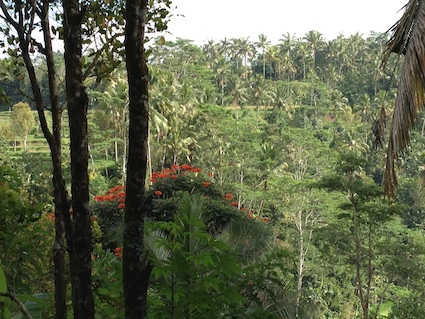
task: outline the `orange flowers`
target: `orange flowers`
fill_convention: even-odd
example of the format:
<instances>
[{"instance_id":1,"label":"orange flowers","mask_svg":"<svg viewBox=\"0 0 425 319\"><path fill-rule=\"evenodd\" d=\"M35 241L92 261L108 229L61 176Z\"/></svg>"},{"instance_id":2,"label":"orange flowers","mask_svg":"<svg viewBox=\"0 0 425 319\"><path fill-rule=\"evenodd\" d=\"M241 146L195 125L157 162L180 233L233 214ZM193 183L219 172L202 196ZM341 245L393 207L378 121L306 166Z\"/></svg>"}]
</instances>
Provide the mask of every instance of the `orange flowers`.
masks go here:
<instances>
[{"instance_id":1,"label":"orange flowers","mask_svg":"<svg viewBox=\"0 0 425 319\"><path fill-rule=\"evenodd\" d=\"M173 165L169 168L165 168L160 171L156 172L153 172L150 181L151 183L155 182L159 179L170 178L176 179L180 176L185 176L185 172L198 173L202 172L202 168L194 168L194 167L187 164L184 164L180 165Z\"/></svg>"},{"instance_id":2,"label":"orange flowers","mask_svg":"<svg viewBox=\"0 0 425 319\"><path fill-rule=\"evenodd\" d=\"M120 247L116 247L114 251L115 256L118 257L122 257L122 253L123 249Z\"/></svg>"},{"instance_id":3,"label":"orange flowers","mask_svg":"<svg viewBox=\"0 0 425 319\"><path fill-rule=\"evenodd\" d=\"M125 197L125 186L121 185L118 185L114 187L107 191L108 192L104 195L95 196L94 199L97 202L113 201L118 200L123 200Z\"/></svg>"},{"instance_id":4,"label":"orange flowers","mask_svg":"<svg viewBox=\"0 0 425 319\"><path fill-rule=\"evenodd\" d=\"M226 194L225 197L225 199L230 200L234 199L233 198L233 195L229 193L230 194Z\"/></svg>"},{"instance_id":5,"label":"orange flowers","mask_svg":"<svg viewBox=\"0 0 425 319\"><path fill-rule=\"evenodd\" d=\"M112 188L104 195L95 196L94 199L97 202L113 202L115 201L119 203L118 208L120 209L124 208L125 197L126 195L125 190L125 186L123 185L117 185Z\"/></svg>"},{"instance_id":6,"label":"orange flowers","mask_svg":"<svg viewBox=\"0 0 425 319\"><path fill-rule=\"evenodd\" d=\"M212 184L210 182L204 181L203 183L202 181L202 186L207 187L208 187Z\"/></svg>"},{"instance_id":7,"label":"orange flowers","mask_svg":"<svg viewBox=\"0 0 425 319\"><path fill-rule=\"evenodd\" d=\"M162 194L162 192L158 190L157 190L153 193L157 196L161 196Z\"/></svg>"}]
</instances>

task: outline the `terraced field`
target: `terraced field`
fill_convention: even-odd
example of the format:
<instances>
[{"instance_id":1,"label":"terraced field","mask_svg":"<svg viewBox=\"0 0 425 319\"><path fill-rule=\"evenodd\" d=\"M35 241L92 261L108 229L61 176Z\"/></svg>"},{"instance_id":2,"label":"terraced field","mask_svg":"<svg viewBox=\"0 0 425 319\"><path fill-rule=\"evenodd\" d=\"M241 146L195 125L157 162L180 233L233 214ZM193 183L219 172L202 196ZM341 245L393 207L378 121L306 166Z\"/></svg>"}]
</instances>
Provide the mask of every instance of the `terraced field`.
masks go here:
<instances>
[{"instance_id":1,"label":"terraced field","mask_svg":"<svg viewBox=\"0 0 425 319\"><path fill-rule=\"evenodd\" d=\"M8 155L17 155L17 153L21 153L23 150L23 144L21 138L18 136L14 137L10 129L11 121L10 119L11 113L10 111L4 111L0 113L0 139L4 139L7 143L8 147L7 151ZM36 124L34 128L28 137L27 144L27 152L32 153L36 153L49 154L49 148L41 130L37 114L34 110L33 113L36 119ZM46 117L48 121L48 125L51 127L50 115L46 113ZM68 138L63 139L64 146L67 146ZM67 123L63 123L63 126L66 127ZM66 118L64 116L64 121Z\"/></svg>"}]
</instances>

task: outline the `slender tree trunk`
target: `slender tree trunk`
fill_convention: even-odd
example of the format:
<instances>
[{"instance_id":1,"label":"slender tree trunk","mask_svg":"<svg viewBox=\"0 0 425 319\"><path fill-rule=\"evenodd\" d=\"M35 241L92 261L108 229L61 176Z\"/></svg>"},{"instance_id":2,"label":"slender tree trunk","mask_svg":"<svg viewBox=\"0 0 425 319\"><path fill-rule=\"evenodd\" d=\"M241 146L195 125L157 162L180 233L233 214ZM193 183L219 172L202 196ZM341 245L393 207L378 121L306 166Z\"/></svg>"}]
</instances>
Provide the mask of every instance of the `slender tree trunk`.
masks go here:
<instances>
[{"instance_id":1,"label":"slender tree trunk","mask_svg":"<svg viewBox=\"0 0 425 319\"><path fill-rule=\"evenodd\" d=\"M62 124L62 113L63 109L59 104L58 91L58 87L51 36L51 31L49 17L49 0L44 0L41 12L41 24L44 37L46 62L48 74L53 134L50 147L53 166L53 177L55 210L55 241L53 251L53 259L55 267L54 278L55 276L55 319L67 319L66 298L66 287L67 283L66 276L66 265L65 261L66 251L65 243L66 237L66 228L68 228L68 234L69 242L72 236L69 212L69 199L63 174L62 165L62 142L61 138ZM65 220L67 226L65 228ZM40 106L39 110L43 109Z\"/></svg>"},{"instance_id":2,"label":"slender tree trunk","mask_svg":"<svg viewBox=\"0 0 425 319\"><path fill-rule=\"evenodd\" d=\"M91 165L91 169L92 173L95 173L95 164L94 159L90 145L88 145L89 158L90 158Z\"/></svg>"},{"instance_id":3,"label":"slender tree trunk","mask_svg":"<svg viewBox=\"0 0 425 319\"><path fill-rule=\"evenodd\" d=\"M125 307L125 319L142 319L147 318L147 291L151 267L148 261L143 239L144 231L144 221L146 214L144 195L147 166L148 116L148 71L144 54L144 36L148 4L147 0L126 0L126 19L125 36L126 62L129 90L129 138L126 191L125 214L125 225L123 251L123 284Z\"/></svg>"},{"instance_id":4,"label":"slender tree trunk","mask_svg":"<svg viewBox=\"0 0 425 319\"><path fill-rule=\"evenodd\" d=\"M224 106L224 88L225 86L223 82L221 85L221 106Z\"/></svg>"},{"instance_id":5,"label":"slender tree trunk","mask_svg":"<svg viewBox=\"0 0 425 319\"><path fill-rule=\"evenodd\" d=\"M66 90L70 135L71 170L72 188L71 186L73 217L73 241L68 246L70 257L70 268L74 314L74 318L78 319L82 318L87 319L94 318L94 304L92 290L91 263L91 226L89 200L88 155L88 140L87 119L88 97L83 83L82 62L81 64L82 46L81 24L84 12L82 11L78 0L63 0L64 16L64 31L66 78Z\"/></svg>"},{"instance_id":6,"label":"slender tree trunk","mask_svg":"<svg viewBox=\"0 0 425 319\"><path fill-rule=\"evenodd\" d=\"M115 111L113 111L113 115L114 131L113 135L114 137L114 145L115 159L115 163L118 163L119 161L118 141L118 135L116 125ZM124 141L123 142L124 144Z\"/></svg>"},{"instance_id":7,"label":"slender tree trunk","mask_svg":"<svg viewBox=\"0 0 425 319\"><path fill-rule=\"evenodd\" d=\"M355 250L356 258L355 256L356 266L356 273L358 296L362 309L362 314L364 319L369 319L369 301L366 297L363 290L362 269L361 244L360 233L360 229L358 219L358 213L356 204L352 194L350 200L353 206L353 225Z\"/></svg>"},{"instance_id":8,"label":"slender tree trunk","mask_svg":"<svg viewBox=\"0 0 425 319\"><path fill-rule=\"evenodd\" d=\"M152 157L150 143L150 133L148 136L147 146L148 158L148 166L149 180L151 180L153 174L152 161Z\"/></svg>"},{"instance_id":9,"label":"slender tree trunk","mask_svg":"<svg viewBox=\"0 0 425 319\"><path fill-rule=\"evenodd\" d=\"M298 230L299 240L299 254L298 273L297 284L296 307L296 318L300 317L299 316L299 312L301 296L302 285L304 273L303 271L304 269L305 254L304 243L304 233L302 217L302 211L300 208L297 213L297 218L296 222Z\"/></svg>"},{"instance_id":10,"label":"slender tree trunk","mask_svg":"<svg viewBox=\"0 0 425 319\"><path fill-rule=\"evenodd\" d=\"M423 120L421 132L421 137L423 137L425 133L425 117L421 120Z\"/></svg>"},{"instance_id":11,"label":"slender tree trunk","mask_svg":"<svg viewBox=\"0 0 425 319\"><path fill-rule=\"evenodd\" d=\"M48 71L50 100L51 104L51 111L53 127L53 133L49 130L44 111L45 103L42 96L41 91L35 72L34 66L30 57L29 50L29 44L21 28L18 32L20 40L20 46L24 62L30 81L33 97L36 107L42 131L49 145L53 168L53 183L55 210L55 241L53 249L53 254L55 286L55 310L57 319L66 319L66 303L65 252L65 233L64 216L69 217L68 213L69 209L68 197L63 176L61 152L61 109L58 104L58 96L56 76L53 55L48 14L50 4L48 0L43 0L41 8L39 12L45 45L43 53L45 54Z\"/></svg>"},{"instance_id":12,"label":"slender tree trunk","mask_svg":"<svg viewBox=\"0 0 425 319\"><path fill-rule=\"evenodd\" d=\"M122 141L123 145L122 154L122 182L123 186L126 182L127 178L127 139L128 131L126 127L126 121L124 120L123 126Z\"/></svg>"}]
</instances>

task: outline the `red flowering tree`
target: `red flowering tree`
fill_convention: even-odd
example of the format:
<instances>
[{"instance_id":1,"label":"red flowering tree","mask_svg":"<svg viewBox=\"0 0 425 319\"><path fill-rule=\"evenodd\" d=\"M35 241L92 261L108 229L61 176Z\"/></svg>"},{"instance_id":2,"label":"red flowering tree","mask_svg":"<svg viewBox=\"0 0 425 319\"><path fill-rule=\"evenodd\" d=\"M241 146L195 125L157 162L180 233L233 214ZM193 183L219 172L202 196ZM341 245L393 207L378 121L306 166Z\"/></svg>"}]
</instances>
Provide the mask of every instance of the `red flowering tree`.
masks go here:
<instances>
[{"instance_id":1,"label":"red flowering tree","mask_svg":"<svg viewBox=\"0 0 425 319\"><path fill-rule=\"evenodd\" d=\"M256 222L265 223L269 222L268 216L261 216L252 211L240 206L238 202L234 201L234 197L232 193L223 193L223 190L214 181L213 175L204 173L201 168L191 166L183 163L183 165L174 165L152 174L149 187L145 192L147 207L148 207L147 218L156 221L171 221L181 202L184 193L188 193L192 195L196 194L204 197L205 209L206 213L209 217L209 221L207 224L208 232L216 236L222 232L223 230L231 221L242 220L252 224ZM99 222L104 232L104 241L111 237L110 230L116 228L116 224L121 224L125 198L125 187L119 185L114 187L104 194L94 197L96 203L93 207L93 211L99 218ZM118 243L115 241L107 246L112 250L115 249Z\"/></svg>"}]
</instances>

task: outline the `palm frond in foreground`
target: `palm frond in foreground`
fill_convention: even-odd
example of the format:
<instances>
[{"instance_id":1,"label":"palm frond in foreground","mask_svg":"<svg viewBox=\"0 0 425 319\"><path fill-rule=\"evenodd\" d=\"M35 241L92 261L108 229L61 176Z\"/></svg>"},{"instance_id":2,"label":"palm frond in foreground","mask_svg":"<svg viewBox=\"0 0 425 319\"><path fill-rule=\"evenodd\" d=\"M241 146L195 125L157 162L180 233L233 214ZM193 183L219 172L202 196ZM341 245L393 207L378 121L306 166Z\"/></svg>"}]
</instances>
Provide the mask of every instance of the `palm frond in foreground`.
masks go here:
<instances>
[{"instance_id":1,"label":"palm frond in foreground","mask_svg":"<svg viewBox=\"0 0 425 319\"><path fill-rule=\"evenodd\" d=\"M383 62L384 66L392 52L405 55L404 62L400 76L398 90L390 131L385 167L384 178L384 184L385 194L390 197L394 197L397 186L397 178L396 174L395 163L400 152L404 151L409 143L409 132L412 127L418 120L418 113L424 107L425 75L425 0L411 0L406 4L404 14L396 24L390 29L392 35L387 44L387 48L384 54Z\"/></svg>"}]
</instances>

